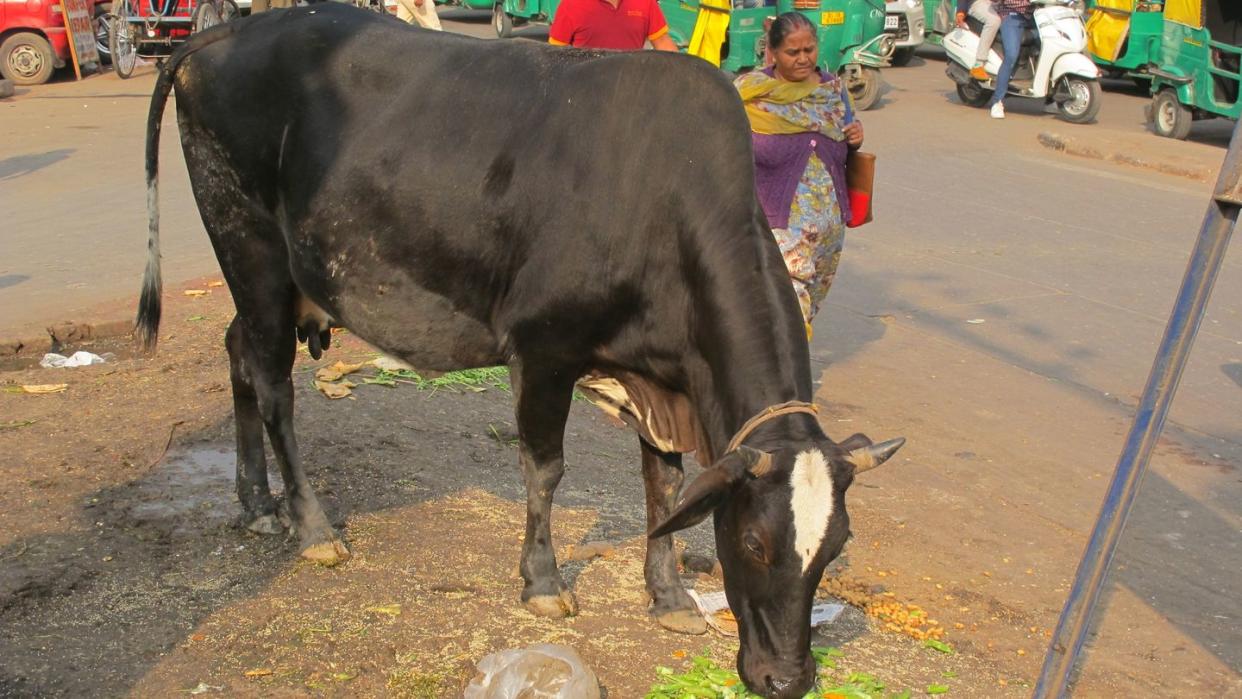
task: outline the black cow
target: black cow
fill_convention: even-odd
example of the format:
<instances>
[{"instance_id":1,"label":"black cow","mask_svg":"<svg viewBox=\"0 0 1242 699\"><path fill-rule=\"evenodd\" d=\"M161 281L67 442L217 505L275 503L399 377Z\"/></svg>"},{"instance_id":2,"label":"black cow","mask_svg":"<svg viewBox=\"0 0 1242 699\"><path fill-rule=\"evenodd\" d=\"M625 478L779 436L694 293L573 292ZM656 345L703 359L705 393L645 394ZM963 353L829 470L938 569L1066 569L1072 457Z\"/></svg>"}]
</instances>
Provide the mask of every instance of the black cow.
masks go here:
<instances>
[{"instance_id":1,"label":"black cow","mask_svg":"<svg viewBox=\"0 0 1242 699\"><path fill-rule=\"evenodd\" d=\"M445 370L506 364L511 369L528 510L520 567L524 602L538 615L574 614L576 603L557 570L549 527L552 495L563 473L562 441L575 381L588 373L627 377L630 388L660 390L690 406L699 456L719 456L677 503L683 476L681 456L641 440L650 537L644 574L657 620L669 628L700 633L704 627L678 577L670 533L714 515L717 551L740 630L739 670L748 687L770 697L801 696L814 680L807 613L825 565L840 553L850 531L843 497L856 472L889 458L902 440L875 445L859 434L838 445L826 437L806 405L813 391L805 331L786 268L755 197L747 118L729 81L701 59L653 52L622 54L550 47L526 41L492 42L411 28L373 14L329 3L263 14L195 35L172 55L158 77L148 122L149 257L138 319L138 333L149 349L158 335L161 293L156 196L158 137L165 100L174 86L182 142L195 197L238 312L227 334L238 439L238 494L252 530L280 531L264 463L263 431L272 444L305 557L331 564L349 557L307 482L294 437L291 368L299 335L318 358L335 324L419 368ZM751 417L760 416L738 449L726 446ZM793 400L792 412L765 410Z\"/></svg>"}]
</instances>

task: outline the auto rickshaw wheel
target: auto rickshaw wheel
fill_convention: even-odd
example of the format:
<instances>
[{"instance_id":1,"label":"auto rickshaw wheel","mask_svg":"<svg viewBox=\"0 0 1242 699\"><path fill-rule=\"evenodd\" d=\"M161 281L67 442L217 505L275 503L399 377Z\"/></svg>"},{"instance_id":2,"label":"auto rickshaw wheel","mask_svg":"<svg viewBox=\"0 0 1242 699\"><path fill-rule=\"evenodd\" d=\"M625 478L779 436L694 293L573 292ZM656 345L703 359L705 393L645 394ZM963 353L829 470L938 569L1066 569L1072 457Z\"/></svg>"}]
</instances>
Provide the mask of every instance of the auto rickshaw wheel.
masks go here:
<instances>
[{"instance_id":1,"label":"auto rickshaw wheel","mask_svg":"<svg viewBox=\"0 0 1242 699\"><path fill-rule=\"evenodd\" d=\"M1185 140L1189 135L1193 121L1193 113L1181 104L1175 90L1168 88L1164 88L1153 99L1150 114L1150 121L1154 132L1158 135L1179 140Z\"/></svg>"},{"instance_id":2,"label":"auto rickshaw wheel","mask_svg":"<svg viewBox=\"0 0 1242 699\"><path fill-rule=\"evenodd\" d=\"M895 67L904 67L908 65L913 58L915 49L913 47L895 48L890 59L891 65Z\"/></svg>"},{"instance_id":3,"label":"auto rickshaw wheel","mask_svg":"<svg viewBox=\"0 0 1242 699\"><path fill-rule=\"evenodd\" d=\"M136 27L129 22L129 0L118 0L113 3L112 15L109 20L109 52L111 54L113 69L122 80L131 76L137 61Z\"/></svg>"},{"instance_id":4,"label":"auto rickshaw wheel","mask_svg":"<svg viewBox=\"0 0 1242 699\"><path fill-rule=\"evenodd\" d=\"M1058 109L1064 119L1072 123L1089 123L1095 120L1101 106L1101 90L1098 80L1086 79L1077 76L1069 75L1062 78L1062 86L1067 98L1057 104Z\"/></svg>"},{"instance_id":5,"label":"auto rickshaw wheel","mask_svg":"<svg viewBox=\"0 0 1242 699\"><path fill-rule=\"evenodd\" d=\"M493 7L493 11L492 24L499 38L510 38L513 33L513 24L512 20L504 10L504 3L496 3Z\"/></svg>"},{"instance_id":6,"label":"auto rickshaw wheel","mask_svg":"<svg viewBox=\"0 0 1242 699\"><path fill-rule=\"evenodd\" d=\"M11 81L16 85L37 85L47 82L54 70L55 55L49 41L38 34L31 32L17 32L6 38L0 46L0 76Z\"/></svg>"},{"instance_id":7,"label":"auto rickshaw wheel","mask_svg":"<svg viewBox=\"0 0 1242 699\"><path fill-rule=\"evenodd\" d=\"M964 84L957 84L956 88L957 94L962 103L968 106L978 108L984 107L990 99L994 91L986 89L973 79Z\"/></svg>"},{"instance_id":8,"label":"auto rickshaw wheel","mask_svg":"<svg viewBox=\"0 0 1242 699\"><path fill-rule=\"evenodd\" d=\"M859 111L865 111L874 106L879 99L882 85L881 75L878 69L867 66L856 66L856 77L850 75L849 66L843 66L842 77L848 87L854 108Z\"/></svg>"}]
</instances>

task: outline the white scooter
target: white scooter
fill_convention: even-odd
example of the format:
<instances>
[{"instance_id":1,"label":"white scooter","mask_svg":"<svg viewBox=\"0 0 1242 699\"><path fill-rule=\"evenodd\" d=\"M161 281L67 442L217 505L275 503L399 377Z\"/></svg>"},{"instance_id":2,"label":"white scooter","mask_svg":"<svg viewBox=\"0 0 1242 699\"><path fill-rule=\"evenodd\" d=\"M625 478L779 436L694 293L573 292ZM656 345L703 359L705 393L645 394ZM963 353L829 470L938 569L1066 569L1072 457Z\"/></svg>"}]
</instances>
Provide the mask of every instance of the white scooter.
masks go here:
<instances>
[{"instance_id":1,"label":"white scooter","mask_svg":"<svg viewBox=\"0 0 1242 699\"><path fill-rule=\"evenodd\" d=\"M1024 30L1021 50L1010 81L1007 94L1055 102L1063 118L1073 123L1089 123L1097 116L1101 103L1100 72L1085 52L1087 40L1083 20L1077 8L1077 0L1035 0L1034 28ZM943 46L949 59L945 73L957 84L957 93L964 104L976 107L983 107L992 96L995 86L995 77L983 83L971 77L969 71L975 61L981 24L973 18L968 18L969 29L955 28L943 37ZM987 72L994 77L998 73L1003 59L1003 47L999 33L985 65Z\"/></svg>"}]
</instances>

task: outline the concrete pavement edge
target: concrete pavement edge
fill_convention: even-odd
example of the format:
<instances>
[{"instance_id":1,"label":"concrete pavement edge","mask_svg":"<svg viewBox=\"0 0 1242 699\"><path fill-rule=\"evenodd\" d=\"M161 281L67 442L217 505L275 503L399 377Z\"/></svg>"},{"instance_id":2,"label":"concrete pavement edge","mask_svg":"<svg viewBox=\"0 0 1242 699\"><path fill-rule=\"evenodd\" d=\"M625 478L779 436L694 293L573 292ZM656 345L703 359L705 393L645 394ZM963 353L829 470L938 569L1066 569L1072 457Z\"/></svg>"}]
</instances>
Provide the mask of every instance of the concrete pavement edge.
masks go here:
<instances>
[{"instance_id":1,"label":"concrete pavement edge","mask_svg":"<svg viewBox=\"0 0 1242 699\"><path fill-rule=\"evenodd\" d=\"M1198 181L1209 181L1215 174L1214 168L1184 163L1178 163L1157 157L1141 157L1128 152L1121 145L1096 145L1081 139L1046 131L1038 133L1037 140L1045 148L1075 156L1101 160L1142 168Z\"/></svg>"},{"instance_id":2,"label":"concrete pavement edge","mask_svg":"<svg viewBox=\"0 0 1242 699\"><path fill-rule=\"evenodd\" d=\"M64 346L90 341L124 336L132 334L134 321L127 319L85 322L63 321L47 327L44 334L24 337L0 338L0 358L10 358L28 356L32 354L49 352Z\"/></svg>"}]
</instances>

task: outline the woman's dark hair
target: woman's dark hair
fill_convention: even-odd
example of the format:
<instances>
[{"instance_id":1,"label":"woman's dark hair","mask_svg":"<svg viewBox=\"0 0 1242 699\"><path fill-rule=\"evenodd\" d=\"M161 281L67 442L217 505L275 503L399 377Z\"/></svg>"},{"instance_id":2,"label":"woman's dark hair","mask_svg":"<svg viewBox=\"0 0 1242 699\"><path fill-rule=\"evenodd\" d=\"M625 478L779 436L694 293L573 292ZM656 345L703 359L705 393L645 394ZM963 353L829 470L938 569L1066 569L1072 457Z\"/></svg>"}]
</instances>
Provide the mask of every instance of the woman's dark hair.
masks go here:
<instances>
[{"instance_id":1,"label":"woman's dark hair","mask_svg":"<svg viewBox=\"0 0 1242 699\"><path fill-rule=\"evenodd\" d=\"M800 12L792 11L781 14L772 22L767 35L767 46L773 50L778 49L789 35L799 30L805 29L811 32L812 36L816 34L814 25L807 16Z\"/></svg>"}]
</instances>

